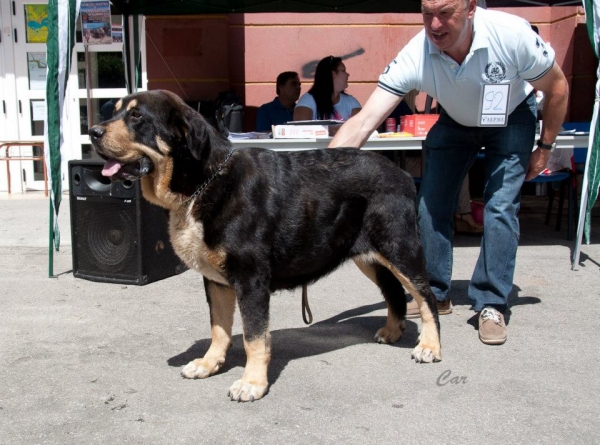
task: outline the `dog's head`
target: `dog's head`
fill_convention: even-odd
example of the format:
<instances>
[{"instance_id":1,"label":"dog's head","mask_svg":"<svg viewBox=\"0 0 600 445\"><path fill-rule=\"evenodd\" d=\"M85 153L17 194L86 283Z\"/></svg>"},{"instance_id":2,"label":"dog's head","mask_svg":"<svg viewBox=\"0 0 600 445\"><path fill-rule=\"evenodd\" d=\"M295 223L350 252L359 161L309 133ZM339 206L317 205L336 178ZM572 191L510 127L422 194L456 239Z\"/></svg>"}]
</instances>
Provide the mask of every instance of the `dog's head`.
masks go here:
<instances>
[{"instance_id":1,"label":"dog's head","mask_svg":"<svg viewBox=\"0 0 600 445\"><path fill-rule=\"evenodd\" d=\"M89 131L92 144L98 155L106 161L102 174L114 180L133 180L154 172L161 166L172 171L172 162L176 157L200 160L207 155L205 150L211 146L211 138L223 139L203 118L176 95L168 91L157 90L133 94L125 97L116 104L113 118L92 127Z\"/></svg>"}]
</instances>

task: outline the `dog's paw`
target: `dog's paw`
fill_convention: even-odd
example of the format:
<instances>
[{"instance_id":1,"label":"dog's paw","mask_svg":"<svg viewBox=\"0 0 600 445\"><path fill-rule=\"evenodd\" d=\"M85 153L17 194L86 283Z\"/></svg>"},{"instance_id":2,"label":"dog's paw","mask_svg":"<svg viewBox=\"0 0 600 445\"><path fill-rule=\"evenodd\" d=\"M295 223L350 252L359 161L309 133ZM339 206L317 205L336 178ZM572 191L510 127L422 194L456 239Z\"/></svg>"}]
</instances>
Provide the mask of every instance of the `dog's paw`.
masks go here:
<instances>
[{"instance_id":1,"label":"dog's paw","mask_svg":"<svg viewBox=\"0 0 600 445\"><path fill-rule=\"evenodd\" d=\"M267 393L268 389L268 385L253 384L242 379L238 380L230 387L228 395L232 401L244 402L257 400L263 397Z\"/></svg>"},{"instance_id":2,"label":"dog's paw","mask_svg":"<svg viewBox=\"0 0 600 445\"><path fill-rule=\"evenodd\" d=\"M398 341L402 336L406 328L404 321L400 321L393 324L394 325L387 324L376 332L374 339L379 343L392 344Z\"/></svg>"},{"instance_id":3,"label":"dog's paw","mask_svg":"<svg viewBox=\"0 0 600 445\"><path fill-rule=\"evenodd\" d=\"M197 359L190 362L182 368L181 373L182 376L189 379L201 379L206 378L216 373L220 369L224 362L224 361L209 360L203 359Z\"/></svg>"},{"instance_id":4,"label":"dog's paw","mask_svg":"<svg viewBox=\"0 0 600 445\"><path fill-rule=\"evenodd\" d=\"M412 352L412 357L416 362L425 363L429 363L441 361L441 349L439 345L435 346L427 346L420 343L416 347Z\"/></svg>"}]
</instances>

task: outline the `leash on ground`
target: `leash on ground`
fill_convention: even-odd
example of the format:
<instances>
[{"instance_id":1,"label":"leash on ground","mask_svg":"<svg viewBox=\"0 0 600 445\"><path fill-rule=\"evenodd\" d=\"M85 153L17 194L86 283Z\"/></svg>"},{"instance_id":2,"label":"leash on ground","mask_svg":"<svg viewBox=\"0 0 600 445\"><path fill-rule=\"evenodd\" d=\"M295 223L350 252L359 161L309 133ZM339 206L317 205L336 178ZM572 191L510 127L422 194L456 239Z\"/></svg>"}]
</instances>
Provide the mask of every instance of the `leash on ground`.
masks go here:
<instances>
[{"instance_id":1,"label":"leash on ground","mask_svg":"<svg viewBox=\"0 0 600 445\"><path fill-rule=\"evenodd\" d=\"M305 324L309 325L312 323L313 319L312 313L309 306L308 300L307 289L307 285L303 283L302 288L302 314L303 320Z\"/></svg>"}]
</instances>

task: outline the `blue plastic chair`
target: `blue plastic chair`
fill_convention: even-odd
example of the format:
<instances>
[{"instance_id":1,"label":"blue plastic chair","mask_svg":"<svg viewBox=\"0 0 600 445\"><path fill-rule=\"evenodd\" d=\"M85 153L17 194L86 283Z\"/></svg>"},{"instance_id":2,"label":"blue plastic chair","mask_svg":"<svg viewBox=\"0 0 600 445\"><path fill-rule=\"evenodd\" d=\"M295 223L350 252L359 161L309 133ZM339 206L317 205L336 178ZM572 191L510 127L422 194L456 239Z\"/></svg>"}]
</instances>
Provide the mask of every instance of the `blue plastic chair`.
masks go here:
<instances>
[{"instance_id":1,"label":"blue plastic chair","mask_svg":"<svg viewBox=\"0 0 600 445\"><path fill-rule=\"evenodd\" d=\"M585 132L589 132L591 123L589 122L566 122L561 126L566 130L572 130Z\"/></svg>"},{"instance_id":2,"label":"blue plastic chair","mask_svg":"<svg viewBox=\"0 0 600 445\"><path fill-rule=\"evenodd\" d=\"M587 158L588 146L582 147L575 147L573 151L573 157L574 171L575 179L578 180L578 176L584 174L585 170L585 165ZM587 132L589 133L590 129L590 122L567 122L562 124L565 130L571 130ZM575 200L575 208L578 209L579 208L578 201L578 197L576 193ZM578 221L578 215L577 218Z\"/></svg>"},{"instance_id":3,"label":"blue plastic chair","mask_svg":"<svg viewBox=\"0 0 600 445\"><path fill-rule=\"evenodd\" d=\"M549 224L555 195L553 184L558 182L560 191L559 196L559 201L557 215L556 231L560 231L562 218L562 214L564 205L565 189L570 183L569 181L572 177L571 172L564 172L554 172L550 174L540 175L526 182L531 183L547 183L548 185L547 189L549 198L546 212L545 223L547 225ZM567 239L570 240L572 236L572 228L571 223L573 219L574 207L572 188L571 186L569 190L568 215L569 215L567 226ZM484 151L480 151L477 155L477 159L482 159L486 156Z\"/></svg>"},{"instance_id":4,"label":"blue plastic chair","mask_svg":"<svg viewBox=\"0 0 600 445\"><path fill-rule=\"evenodd\" d=\"M549 197L546 215L545 224L548 225L550 220L551 212L555 195L554 186L558 183L560 192L559 196L556 225L555 229L560 232L565 195L568 193L567 239L571 240L573 236L573 224L576 205L576 188L572 182L575 177L574 172L569 170L556 172L546 175L539 175L535 178L525 182L534 183L546 183ZM590 122L566 122L561 126L566 130L571 130L589 132L590 128ZM574 148L574 165L585 163L585 159L587 155L587 147ZM579 172L578 168L575 172ZM583 168L580 172L583 173Z\"/></svg>"},{"instance_id":5,"label":"blue plastic chair","mask_svg":"<svg viewBox=\"0 0 600 445\"><path fill-rule=\"evenodd\" d=\"M583 174L585 166L587 155L587 151L588 147L575 147L573 153L573 159L575 166L575 170L576 174ZM566 122L561 126L566 130L572 130L585 132L589 133L590 129L590 122Z\"/></svg>"},{"instance_id":6,"label":"blue plastic chair","mask_svg":"<svg viewBox=\"0 0 600 445\"><path fill-rule=\"evenodd\" d=\"M587 157L587 153L588 149L581 147L576 147L573 151L573 162L575 166L575 170L576 174L583 174L585 169L585 165Z\"/></svg>"},{"instance_id":7,"label":"blue plastic chair","mask_svg":"<svg viewBox=\"0 0 600 445\"><path fill-rule=\"evenodd\" d=\"M564 205L565 189L568 189L569 196L568 201L567 236L567 240L572 240L572 226L575 206L574 199L574 188L572 182L573 177L571 170L568 171L558 171L547 174L541 174L534 178L525 182L532 183L543 183L547 184L548 203L546 213L545 224L548 225L550 221L553 204L555 196L555 186L558 185L559 193L557 215L555 230L560 232Z\"/></svg>"},{"instance_id":8,"label":"blue plastic chair","mask_svg":"<svg viewBox=\"0 0 600 445\"><path fill-rule=\"evenodd\" d=\"M573 223L575 205L574 201L575 197L574 188L572 184L572 171L557 171L549 174L541 174L531 180L525 181L528 183L543 183L547 184L548 202L546 213L545 224L548 225L550 221L553 204L555 196L555 192L554 185L558 184L559 192L557 215L555 230L560 232L562 219L565 195L568 191L568 207L567 230L567 240L571 240L573 235Z\"/></svg>"}]
</instances>

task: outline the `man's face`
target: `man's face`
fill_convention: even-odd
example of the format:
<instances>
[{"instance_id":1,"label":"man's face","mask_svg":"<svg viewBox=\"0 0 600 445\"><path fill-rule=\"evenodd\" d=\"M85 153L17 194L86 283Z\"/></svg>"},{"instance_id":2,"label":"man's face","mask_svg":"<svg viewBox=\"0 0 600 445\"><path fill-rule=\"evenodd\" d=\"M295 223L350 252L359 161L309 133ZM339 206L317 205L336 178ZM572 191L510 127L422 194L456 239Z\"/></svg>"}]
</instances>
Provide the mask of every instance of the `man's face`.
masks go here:
<instances>
[{"instance_id":1,"label":"man's face","mask_svg":"<svg viewBox=\"0 0 600 445\"><path fill-rule=\"evenodd\" d=\"M436 48L450 55L458 49L470 48L472 36L472 19L474 15L476 3L474 0L428 0L422 0L421 2L424 25L427 35Z\"/></svg>"},{"instance_id":2,"label":"man's face","mask_svg":"<svg viewBox=\"0 0 600 445\"><path fill-rule=\"evenodd\" d=\"M285 84L279 88L280 93L279 96L290 100L297 101L300 95L301 89L301 83L299 77L295 77L287 80Z\"/></svg>"}]
</instances>

